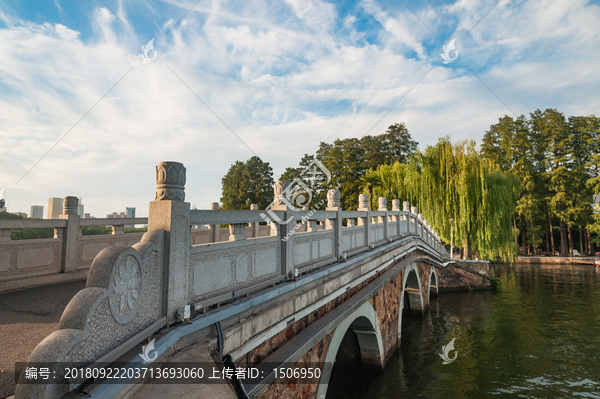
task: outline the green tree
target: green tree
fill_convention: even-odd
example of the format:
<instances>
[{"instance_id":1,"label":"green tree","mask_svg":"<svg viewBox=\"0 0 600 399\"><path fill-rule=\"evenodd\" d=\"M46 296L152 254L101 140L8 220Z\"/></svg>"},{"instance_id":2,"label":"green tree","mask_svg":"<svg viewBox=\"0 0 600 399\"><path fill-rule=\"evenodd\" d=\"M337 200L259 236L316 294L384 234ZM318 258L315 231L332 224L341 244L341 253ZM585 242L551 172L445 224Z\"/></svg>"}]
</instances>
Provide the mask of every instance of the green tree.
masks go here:
<instances>
[{"instance_id":1,"label":"green tree","mask_svg":"<svg viewBox=\"0 0 600 399\"><path fill-rule=\"evenodd\" d=\"M267 162L263 162L258 156L254 156L245 162L237 161L232 165L227 173L222 180L222 195L221 199L222 209L233 210L250 209L250 204L257 204L260 209L264 209L273 201L273 186L274 182L272 169Z\"/></svg>"}]
</instances>

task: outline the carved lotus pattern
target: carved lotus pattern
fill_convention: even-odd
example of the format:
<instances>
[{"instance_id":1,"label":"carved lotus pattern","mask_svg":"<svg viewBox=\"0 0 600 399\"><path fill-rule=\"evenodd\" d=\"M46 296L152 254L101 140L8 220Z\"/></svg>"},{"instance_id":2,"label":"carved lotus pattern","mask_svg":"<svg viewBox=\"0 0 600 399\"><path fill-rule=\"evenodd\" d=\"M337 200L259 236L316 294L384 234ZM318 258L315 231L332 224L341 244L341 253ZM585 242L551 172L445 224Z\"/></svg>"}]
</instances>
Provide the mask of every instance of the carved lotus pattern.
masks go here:
<instances>
[{"instance_id":1,"label":"carved lotus pattern","mask_svg":"<svg viewBox=\"0 0 600 399\"><path fill-rule=\"evenodd\" d=\"M113 311L117 310L118 316L115 318L121 319L133 317L140 297L141 287L142 281L140 267L137 259L133 256L129 255L124 258L118 266L113 276L113 295L112 299Z\"/></svg>"}]
</instances>

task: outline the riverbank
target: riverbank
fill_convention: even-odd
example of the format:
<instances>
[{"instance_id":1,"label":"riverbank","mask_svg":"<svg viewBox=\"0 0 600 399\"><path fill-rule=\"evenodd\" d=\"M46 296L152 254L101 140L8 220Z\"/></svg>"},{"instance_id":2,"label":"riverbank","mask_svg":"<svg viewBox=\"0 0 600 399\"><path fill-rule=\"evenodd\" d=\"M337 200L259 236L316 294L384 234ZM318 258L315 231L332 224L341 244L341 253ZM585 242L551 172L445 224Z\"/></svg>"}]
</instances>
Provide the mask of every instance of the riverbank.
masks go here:
<instances>
[{"instance_id":1,"label":"riverbank","mask_svg":"<svg viewBox=\"0 0 600 399\"><path fill-rule=\"evenodd\" d=\"M594 265L594 257L567 257L545 256L519 256L516 260L517 263L540 264L585 264Z\"/></svg>"}]
</instances>

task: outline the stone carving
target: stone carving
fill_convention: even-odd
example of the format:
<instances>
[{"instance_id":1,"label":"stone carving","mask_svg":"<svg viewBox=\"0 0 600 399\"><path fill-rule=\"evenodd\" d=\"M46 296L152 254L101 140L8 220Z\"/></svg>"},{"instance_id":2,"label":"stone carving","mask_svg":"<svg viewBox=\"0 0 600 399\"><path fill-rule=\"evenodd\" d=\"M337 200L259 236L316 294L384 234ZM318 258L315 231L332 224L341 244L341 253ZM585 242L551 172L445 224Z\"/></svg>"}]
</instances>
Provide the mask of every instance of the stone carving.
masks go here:
<instances>
[{"instance_id":1,"label":"stone carving","mask_svg":"<svg viewBox=\"0 0 600 399\"><path fill-rule=\"evenodd\" d=\"M412 206L410 211L411 211L412 214L418 214L418 208L416 206Z\"/></svg>"},{"instance_id":2,"label":"stone carving","mask_svg":"<svg viewBox=\"0 0 600 399\"><path fill-rule=\"evenodd\" d=\"M423 220L423 214L419 214L417 215L418 219Z\"/></svg>"},{"instance_id":3,"label":"stone carving","mask_svg":"<svg viewBox=\"0 0 600 399\"><path fill-rule=\"evenodd\" d=\"M142 276L140 262L134 254L127 254L121 261L118 266L113 269L109 290L109 300L111 311L116 321L122 324L128 323L136 314L139 303L140 294L142 289Z\"/></svg>"},{"instance_id":4,"label":"stone carving","mask_svg":"<svg viewBox=\"0 0 600 399\"><path fill-rule=\"evenodd\" d=\"M289 201L287 197L288 195L287 191L290 185L290 182L283 180L285 181L276 181L274 185L274 192L275 198L272 205L288 205Z\"/></svg>"},{"instance_id":5,"label":"stone carving","mask_svg":"<svg viewBox=\"0 0 600 399\"><path fill-rule=\"evenodd\" d=\"M410 202L408 201L404 201L403 204L403 211L407 212L410 211Z\"/></svg>"},{"instance_id":6,"label":"stone carving","mask_svg":"<svg viewBox=\"0 0 600 399\"><path fill-rule=\"evenodd\" d=\"M217 202L213 202L211 203L210 204L210 210L219 210L220 208L219 203Z\"/></svg>"},{"instance_id":7,"label":"stone carving","mask_svg":"<svg viewBox=\"0 0 600 399\"><path fill-rule=\"evenodd\" d=\"M63 312L57 329L42 341L30 354L28 363L74 363L82 366L90 364L107 355L113 359L119 356L114 350L138 334L152 326L161 327L167 320L161 318L162 306L164 302L162 282L163 278L163 262L164 230L152 229L144 234L140 242L131 247L119 246L105 248L96 256L90 269L85 289L78 292L71 300ZM15 394L16 399L42 398L47 399L58 399L64 396L63 386L59 384L30 384L18 383Z\"/></svg>"},{"instance_id":8,"label":"stone carving","mask_svg":"<svg viewBox=\"0 0 600 399\"><path fill-rule=\"evenodd\" d=\"M339 208L340 206L341 199L339 190L335 189L329 189L327 193L327 197L328 203L327 207L330 208L335 207Z\"/></svg>"},{"instance_id":9,"label":"stone carving","mask_svg":"<svg viewBox=\"0 0 600 399\"><path fill-rule=\"evenodd\" d=\"M387 198L385 197L379 197L378 200L378 211L387 211Z\"/></svg>"},{"instance_id":10,"label":"stone carving","mask_svg":"<svg viewBox=\"0 0 600 399\"><path fill-rule=\"evenodd\" d=\"M359 210L368 210L369 206L369 195L367 194L360 194L359 197Z\"/></svg>"},{"instance_id":11,"label":"stone carving","mask_svg":"<svg viewBox=\"0 0 600 399\"><path fill-rule=\"evenodd\" d=\"M392 202L392 211L400 211L399 205L400 207L400 201L397 199L393 199Z\"/></svg>"},{"instance_id":12,"label":"stone carving","mask_svg":"<svg viewBox=\"0 0 600 399\"><path fill-rule=\"evenodd\" d=\"M77 215L77 209L79 202L77 197L72 196L68 196L63 198L63 207L62 214L65 215Z\"/></svg>"},{"instance_id":13,"label":"stone carving","mask_svg":"<svg viewBox=\"0 0 600 399\"><path fill-rule=\"evenodd\" d=\"M184 190L186 181L186 169L181 163L175 162L160 162L156 167L156 173L155 177L156 183L156 189L155 200L160 200L185 201L185 194Z\"/></svg>"},{"instance_id":14,"label":"stone carving","mask_svg":"<svg viewBox=\"0 0 600 399\"><path fill-rule=\"evenodd\" d=\"M256 204L251 204L250 206L250 210L259 210L258 207L258 205Z\"/></svg>"}]
</instances>

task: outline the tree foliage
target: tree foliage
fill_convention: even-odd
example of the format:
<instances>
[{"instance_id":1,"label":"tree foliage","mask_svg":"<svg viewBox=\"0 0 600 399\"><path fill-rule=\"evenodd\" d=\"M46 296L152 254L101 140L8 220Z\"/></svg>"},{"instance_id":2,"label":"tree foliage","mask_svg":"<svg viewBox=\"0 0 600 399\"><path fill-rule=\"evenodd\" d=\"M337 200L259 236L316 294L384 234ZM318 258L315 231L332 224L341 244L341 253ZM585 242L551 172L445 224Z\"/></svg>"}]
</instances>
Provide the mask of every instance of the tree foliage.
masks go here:
<instances>
[{"instance_id":1,"label":"tree foliage","mask_svg":"<svg viewBox=\"0 0 600 399\"><path fill-rule=\"evenodd\" d=\"M519 192L519 183L510 175L502 172L495 163L485 159L476 150L474 142L462 142L452 145L449 136L440 140L436 146L428 146L422 153L417 150L409 159L406 164L382 165L374 172L380 176L382 184L374 189L375 196L385 196L390 201L394 199L408 200L419 208L419 212L423 214L445 242L450 243L451 227L449 219L454 219L454 243L463 244L467 258L471 250L475 250L481 258L505 261L512 261L517 253L512 222L516 199Z\"/></svg>"},{"instance_id":2,"label":"tree foliage","mask_svg":"<svg viewBox=\"0 0 600 399\"><path fill-rule=\"evenodd\" d=\"M257 204L260 209L264 209L273 201L273 186L274 182L272 169L267 162L263 162L258 156L254 156L245 162L237 161L232 165L222 181L222 194L221 201L222 209L235 210L250 209L250 204Z\"/></svg>"},{"instance_id":3,"label":"tree foliage","mask_svg":"<svg viewBox=\"0 0 600 399\"><path fill-rule=\"evenodd\" d=\"M545 246L545 251L554 252L560 251L563 256L572 255L578 241L578 250L583 253L593 253L592 241L598 242L597 236L600 231L600 220L593 215L589 204L594 193L600 191L599 167L600 163L600 139L599 134L600 120L594 116L573 116L566 119L563 114L554 109L532 111L528 118L522 116L516 119L505 116L486 133L481 147L483 156L497 163L501 169L510 173L517 178L523 189L517 201L517 215L512 224L519 227L521 238L521 252L530 254L536 252L536 248ZM575 238L576 231L580 232Z\"/></svg>"},{"instance_id":4,"label":"tree foliage","mask_svg":"<svg viewBox=\"0 0 600 399\"><path fill-rule=\"evenodd\" d=\"M361 178L368 169L375 169L381 165L391 165L397 162L405 162L412 153L416 150L418 143L414 141L404 123L397 123L388 127L387 132L374 136L365 136L360 139L355 138L337 139L332 143L321 142L315 155L305 154L298 168L287 168L281 179L290 181L295 177L299 177L302 171L316 157L331 174L331 180L326 184L315 185L316 189L311 206L321 203L326 204L326 193L328 189L339 187L342 208L348 210L356 210L358 206L358 196L361 192ZM301 179L308 184L310 180L303 175ZM324 183L323 174L320 174L320 181Z\"/></svg>"}]
</instances>

